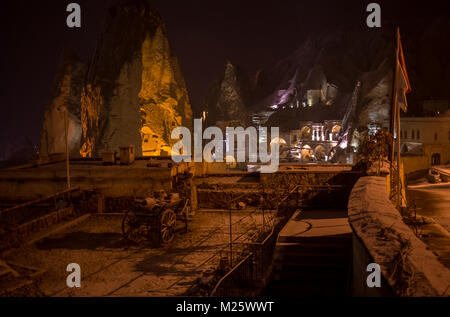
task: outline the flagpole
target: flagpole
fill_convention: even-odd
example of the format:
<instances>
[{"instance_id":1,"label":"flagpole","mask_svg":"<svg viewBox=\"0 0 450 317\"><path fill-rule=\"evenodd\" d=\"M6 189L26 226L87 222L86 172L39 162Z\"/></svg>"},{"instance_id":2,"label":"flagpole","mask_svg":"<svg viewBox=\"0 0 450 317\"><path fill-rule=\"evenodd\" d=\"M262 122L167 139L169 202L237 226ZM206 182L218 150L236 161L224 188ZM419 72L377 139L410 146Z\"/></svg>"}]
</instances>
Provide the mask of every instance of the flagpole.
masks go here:
<instances>
[{"instance_id":1,"label":"flagpole","mask_svg":"<svg viewBox=\"0 0 450 317\"><path fill-rule=\"evenodd\" d=\"M393 136L392 140L391 155L391 164L393 167L395 160L395 147L396 141L393 135L397 134L397 138L399 138L399 132L395 130L398 128L398 123L397 119L398 109L397 101L398 97L397 73L398 69L398 64L397 66L399 55L399 29L397 26L396 37L396 57L394 63L393 94L392 98L391 119L391 124L390 128L392 136ZM395 168L391 167L391 191L390 195L392 199L394 196L394 188L397 187L398 189L398 183L399 182L395 183L394 174L394 169Z\"/></svg>"},{"instance_id":2,"label":"flagpole","mask_svg":"<svg viewBox=\"0 0 450 317\"><path fill-rule=\"evenodd\" d=\"M400 30L397 26L397 48L396 71L396 87L395 91L396 97L395 101L396 104L395 109L396 107L397 129L397 203L400 208L402 205L402 185L401 172L400 161L401 143L401 139L400 130L401 132L400 108L398 102L398 81L397 83L398 75L398 67L400 44Z\"/></svg>"},{"instance_id":3,"label":"flagpole","mask_svg":"<svg viewBox=\"0 0 450 317\"><path fill-rule=\"evenodd\" d=\"M392 98L391 116L390 121L390 131L392 135L394 135L396 120L396 109L397 89L398 89L397 84L397 61L399 56L398 37L397 33L396 32L396 36L395 55L396 57L394 61L393 74ZM394 160L394 148L392 148L391 153L391 162L395 161Z\"/></svg>"}]
</instances>

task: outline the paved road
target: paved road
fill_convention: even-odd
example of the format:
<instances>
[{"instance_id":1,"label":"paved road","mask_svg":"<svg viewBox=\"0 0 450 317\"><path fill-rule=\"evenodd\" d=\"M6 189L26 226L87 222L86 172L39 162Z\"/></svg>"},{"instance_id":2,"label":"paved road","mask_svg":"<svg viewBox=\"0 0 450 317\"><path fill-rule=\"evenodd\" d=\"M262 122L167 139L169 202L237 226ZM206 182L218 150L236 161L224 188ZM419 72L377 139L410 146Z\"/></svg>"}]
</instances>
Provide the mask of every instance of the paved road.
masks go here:
<instances>
[{"instance_id":1,"label":"paved road","mask_svg":"<svg viewBox=\"0 0 450 317\"><path fill-rule=\"evenodd\" d=\"M441 184L426 184L411 186L408 187L409 199L414 201L417 207L417 213L424 216L432 217L448 231L450 232L450 183L445 183Z\"/></svg>"}]
</instances>

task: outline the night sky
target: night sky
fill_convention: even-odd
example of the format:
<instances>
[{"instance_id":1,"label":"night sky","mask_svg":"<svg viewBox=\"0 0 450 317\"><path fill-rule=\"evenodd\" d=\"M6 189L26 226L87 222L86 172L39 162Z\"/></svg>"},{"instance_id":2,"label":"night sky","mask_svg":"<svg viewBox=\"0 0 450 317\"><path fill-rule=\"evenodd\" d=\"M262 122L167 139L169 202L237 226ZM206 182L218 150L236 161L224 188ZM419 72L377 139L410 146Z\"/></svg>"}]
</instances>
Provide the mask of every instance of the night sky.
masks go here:
<instances>
[{"instance_id":1,"label":"night sky","mask_svg":"<svg viewBox=\"0 0 450 317\"><path fill-rule=\"evenodd\" d=\"M153 0L154 7L160 12L168 27L169 39L180 62L194 110L198 110L208 89L222 74L227 59L241 66L251 74L276 62L296 49L309 34L326 30L335 26L352 25L364 27L367 14L365 8L370 1L331 0L327 1L311 0L274 1L234 0ZM20 146L27 137L38 146L45 107L49 102L64 44L73 47L82 59L87 60L92 56L95 45L103 28L106 11L117 0L80 0L76 1L58 0L16 0L1 3L1 38L2 44L0 64L1 77L0 94L0 156L7 145ZM385 27L393 27L386 21L397 21L401 25L414 24L416 19L439 14L446 11L445 4L431 1L376 1L382 5L382 19ZM66 5L71 2L80 3L82 10L82 29L70 29L66 27Z\"/></svg>"}]
</instances>

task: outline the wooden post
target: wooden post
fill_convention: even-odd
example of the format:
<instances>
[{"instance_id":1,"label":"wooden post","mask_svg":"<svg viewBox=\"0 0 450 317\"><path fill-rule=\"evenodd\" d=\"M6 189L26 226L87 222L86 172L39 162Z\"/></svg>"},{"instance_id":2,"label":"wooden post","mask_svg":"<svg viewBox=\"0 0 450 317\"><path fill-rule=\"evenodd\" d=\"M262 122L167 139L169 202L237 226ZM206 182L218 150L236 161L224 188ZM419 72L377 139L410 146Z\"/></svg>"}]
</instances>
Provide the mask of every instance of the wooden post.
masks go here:
<instances>
[{"instance_id":1,"label":"wooden post","mask_svg":"<svg viewBox=\"0 0 450 317\"><path fill-rule=\"evenodd\" d=\"M97 213L102 214L105 212L105 197L101 192L98 196L98 204Z\"/></svg>"},{"instance_id":2,"label":"wooden post","mask_svg":"<svg viewBox=\"0 0 450 317\"><path fill-rule=\"evenodd\" d=\"M263 230L265 233L265 208L264 199L265 193L264 188L263 186L262 194L262 198L261 202L262 208L263 226Z\"/></svg>"},{"instance_id":3,"label":"wooden post","mask_svg":"<svg viewBox=\"0 0 450 317\"><path fill-rule=\"evenodd\" d=\"M196 176L192 176L189 178L190 196L191 212L193 216L198 210L198 193L196 184L193 179Z\"/></svg>"}]
</instances>

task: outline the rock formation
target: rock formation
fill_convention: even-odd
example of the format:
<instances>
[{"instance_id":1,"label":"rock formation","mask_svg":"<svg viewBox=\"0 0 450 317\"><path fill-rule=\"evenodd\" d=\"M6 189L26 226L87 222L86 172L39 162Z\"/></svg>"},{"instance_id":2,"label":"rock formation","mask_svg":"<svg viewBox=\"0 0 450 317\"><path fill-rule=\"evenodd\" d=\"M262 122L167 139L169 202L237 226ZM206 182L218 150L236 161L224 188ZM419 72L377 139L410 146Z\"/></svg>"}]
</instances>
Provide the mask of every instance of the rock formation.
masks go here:
<instances>
[{"instance_id":1,"label":"rock formation","mask_svg":"<svg viewBox=\"0 0 450 317\"><path fill-rule=\"evenodd\" d=\"M170 153L170 149L174 142L171 139L171 131L178 126L191 127L192 112L187 91L177 60L168 42L166 28L159 15L146 0L127 0L110 10L106 30L99 44L89 71L88 82L83 92L81 107L83 131L82 155L86 157L98 156L104 150L115 150L124 145L135 145L137 155L159 155L162 150Z\"/></svg>"},{"instance_id":2,"label":"rock formation","mask_svg":"<svg viewBox=\"0 0 450 317\"><path fill-rule=\"evenodd\" d=\"M370 121L383 122L389 115L390 94L392 89L392 77L391 72L393 57L393 39L380 32L365 33L361 31L342 31L338 30L308 39L292 55L276 64L273 68L262 72L256 85L256 92L260 101L255 106L256 111L267 105L290 106L293 100L298 99L302 102L309 103L309 92L316 92L320 95L315 98L316 103L324 103L330 96L326 97L328 89L326 85L332 85L333 89L338 89L333 94L334 101L328 103L340 118L342 111L342 107L347 107L347 103L358 81L362 83L358 112L364 111L370 108L370 119L368 113L365 119L357 123L366 126ZM301 106L298 112L297 119L302 121ZM377 111L379 116L372 116L373 110ZM271 90L266 87L276 87ZM374 109L375 103L379 108Z\"/></svg>"},{"instance_id":3,"label":"rock formation","mask_svg":"<svg viewBox=\"0 0 450 317\"><path fill-rule=\"evenodd\" d=\"M232 121L241 126L245 126L249 121L249 113L248 108L250 101L250 83L249 78L245 72L228 61L225 68L223 78L213 85L208 94L206 104L206 108L208 113L208 117L207 121L209 125L214 125L219 122L228 122Z\"/></svg>"},{"instance_id":4,"label":"rock formation","mask_svg":"<svg viewBox=\"0 0 450 317\"><path fill-rule=\"evenodd\" d=\"M68 116L68 139L70 154L73 157L80 157L80 142L82 131L80 117L80 101L84 83L87 67L84 63L80 61L74 52L67 47L64 52L59 71L56 77L56 83L51 102L45 112L41 138L40 156L45 157L55 153L66 153L65 128L65 111L67 108Z\"/></svg>"},{"instance_id":5,"label":"rock formation","mask_svg":"<svg viewBox=\"0 0 450 317\"><path fill-rule=\"evenodd\" d=\"M325 120L342 120L346 117L351 119L352 129L366 130L369 124L385 125L389 122L392 87L392 78L394 43L394 36L380 31L367 31L344 29L312 35L295 51L289 56L277 62L273 66L258 72L254 79L249 98L245 108L249 114L265 115L272 112L265 125L279 127L282 131L297 130L301 121L321 122ZM236 100L237 92L244 90L238 81L222 81L220 85L215 85L213 95L234 103L237 108L242 108L240 100ZM223 118L223 108L233 111L231 106L214 108L208 102L209 118ZM352 103L354 92L359 81L356 105ZM236 116L229 115L228 120L239 118L243 111L239 110ZM228 105L214 100L213 105ZM346 115L351 110L352 116ZM231 67L227 65L227 73Z\"/></svg>"},{"instance_id":6,"label":"rock formation","mask_svg":"<svg viewBox=\"0 0 450 317\"><path fill-rule=\"evenodd\" d=\"M71 138L71 155L77 153L83 157L99 157L103 151L118 151L121 146L135 145L136 156L147 155L159 155L163 152L170 153L171 147L177 140L171 140L171 131L178 126L192 127L192 113L187 89L176 57L173 53L167 37L166 27L161 17L151 6L148 0L123 0L109 10L105 29L87 69L68 61L64 63L63 74L58 81L57 86L59 91L46 115L42 137L41 151L46 153L65 152L60 146L61 130L61 119L57 110L60 105L69 104ZM56 142L58 146L52 146Z\"/></svg>"}]
</instances>

